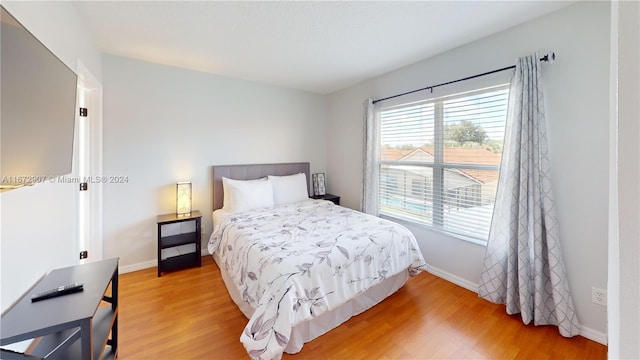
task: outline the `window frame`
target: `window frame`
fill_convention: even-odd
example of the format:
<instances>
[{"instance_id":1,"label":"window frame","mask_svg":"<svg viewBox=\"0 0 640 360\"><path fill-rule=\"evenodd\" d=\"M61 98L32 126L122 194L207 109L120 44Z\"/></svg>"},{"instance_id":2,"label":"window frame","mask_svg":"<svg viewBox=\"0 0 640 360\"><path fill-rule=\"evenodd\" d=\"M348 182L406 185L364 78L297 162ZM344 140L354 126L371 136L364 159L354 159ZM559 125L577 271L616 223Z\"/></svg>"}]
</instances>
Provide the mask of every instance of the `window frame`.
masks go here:
<instances>
[{"instance_id":1,"label":"window frame","mask_svg":"<svg viewBox=\"0 0 640 360\"><path fill-rule=\"evenodd\" d=\"M445 170L462 170L497 171L498 179L500 175L500 165L457 163L445 162L444 155L446 150L444 129L446 122L444 111L444 104L446 100L462 98L471 94L475 95L502 90L507 90L506 96L508 102L509 92L508 94L509 84L502 83L498 85L474 89L454 94L398 104L378 109L379 115L386 110L396 109L414 106L419 103L425 104L433 103L434 107L433 142L433 162L421 161L386 160L378 159L378 212L380 216L402 220L460 239L486 246L488 238L475 237L448 230L445 226L445 209L447 200L452 200L444 193L455 189L445 190ZM380 195L382 191L383 175L389 179L388 170L390 166L397 166L423 167L432 169L433 175L431 181L424 180L425 185L431 184L431 190L423 189L422 192L431 194L431 221L427 220L427 217L412 216L399 212L385 211ZM474 198L482 199L482 189L474 188L456 188L459 194L464 191L467 194L473 193ZM405 184L404 193L413 193L413 179L409 185ZM458 207L462 201L458 194L456 198ZM385 146L379 137L378 142L381 149ZM502 131L506 133L506 115ZM495 196L492 203L492 214L495 204ZM380 115L377 122L381 122ZM396 189L399 184L395 183Z\"/></svg>"}]
</instances>

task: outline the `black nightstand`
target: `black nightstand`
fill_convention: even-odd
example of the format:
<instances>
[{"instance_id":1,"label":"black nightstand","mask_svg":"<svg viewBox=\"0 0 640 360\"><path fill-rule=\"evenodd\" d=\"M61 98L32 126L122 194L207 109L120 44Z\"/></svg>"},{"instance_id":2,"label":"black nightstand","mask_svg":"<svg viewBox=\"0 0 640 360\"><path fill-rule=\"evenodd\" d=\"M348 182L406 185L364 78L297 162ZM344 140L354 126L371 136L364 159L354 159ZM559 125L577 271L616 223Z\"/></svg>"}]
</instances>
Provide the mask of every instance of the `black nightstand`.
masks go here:
<instances>
[{"instance_id":1,"label":"black nightstand","mask_svg":"<svg viewBox=\"0 0 640 360\"><path fill-rule=\"evenodd\" d=\"M314 199L321 199L331 201L335 204L338 205L340 205L340 197L332 194L326 194L324 195L316 195L311 197Z\"/></svg>"},{"instance_id":2,"label":"black nightstand","mask_svg":"<svg viewBox=\"0 0 640 360\"><path fill-rule=\"evenodd\" d=\"M161 277L162 272L194 266L201 266L201 215L200 211L196 210L187 215L167 214L157 216L158 236L157 252L158 266L158 277ZM162 227L168 225L178 223L188 222L191 221L195 223L195 229L191 232L163 236ZM194 244L196 249L192 252L190 251L193 247L187 246L188 250L184 252L184 245L189 245ZM163 258L163 250L167 252L167 256Z\"/></svg>"}]
</instances>

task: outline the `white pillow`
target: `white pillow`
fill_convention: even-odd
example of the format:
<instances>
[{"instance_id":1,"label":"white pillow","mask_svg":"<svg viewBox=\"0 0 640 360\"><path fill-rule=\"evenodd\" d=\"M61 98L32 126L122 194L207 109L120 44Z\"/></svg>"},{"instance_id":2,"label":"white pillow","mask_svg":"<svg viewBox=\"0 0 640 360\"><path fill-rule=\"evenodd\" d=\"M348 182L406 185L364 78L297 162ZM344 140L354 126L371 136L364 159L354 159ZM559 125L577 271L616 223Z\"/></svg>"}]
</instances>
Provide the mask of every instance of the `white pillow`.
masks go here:
<instances>
[{"instance_id":1,"label":"white pillow","mask_svg":"<svg viewBox=\"0 0 640 360\"><path fill-rule=\"evenodd\" d=\"M307 181L305 172L292 175L284 176L277 176L269 175L268 178L272 183L273 189L274 202L276 205L285 204L306 200L309 198L308 193Z\"/></svg>"},{"instance_id":2,"label":"white pillow","mask_svg":"<svg viewBox=\"0 0 640 360\"><path fill-rule=\"evenodd\" d=\"M250 210L260 208L268 208L274 206L274 201L273 190L271 182L268 178L264 178L255 180L235 180L222 177L224 198L223 201L223 209L228 211L237 212Z\"/></svg>"}]
</instances>

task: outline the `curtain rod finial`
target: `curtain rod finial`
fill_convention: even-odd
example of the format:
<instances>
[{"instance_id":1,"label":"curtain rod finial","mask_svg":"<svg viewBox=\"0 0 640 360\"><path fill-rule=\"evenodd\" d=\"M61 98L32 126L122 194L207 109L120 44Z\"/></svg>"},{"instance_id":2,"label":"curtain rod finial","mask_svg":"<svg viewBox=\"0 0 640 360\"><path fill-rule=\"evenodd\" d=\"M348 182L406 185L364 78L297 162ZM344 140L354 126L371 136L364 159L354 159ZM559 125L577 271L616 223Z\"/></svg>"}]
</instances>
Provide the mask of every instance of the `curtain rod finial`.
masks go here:
<instances>
[{"instance_id":1,"label":"curtain rod finial","mask_svg":"<svg viewBox=\"0 0 640 360\"><path fill-rule=\"evenodd\" d=\"M546 54L540 59L543 61L545 61L551 64L552 63L555 61L556 57L555 52L550 52Z\"/></svg>"}]
</instances>

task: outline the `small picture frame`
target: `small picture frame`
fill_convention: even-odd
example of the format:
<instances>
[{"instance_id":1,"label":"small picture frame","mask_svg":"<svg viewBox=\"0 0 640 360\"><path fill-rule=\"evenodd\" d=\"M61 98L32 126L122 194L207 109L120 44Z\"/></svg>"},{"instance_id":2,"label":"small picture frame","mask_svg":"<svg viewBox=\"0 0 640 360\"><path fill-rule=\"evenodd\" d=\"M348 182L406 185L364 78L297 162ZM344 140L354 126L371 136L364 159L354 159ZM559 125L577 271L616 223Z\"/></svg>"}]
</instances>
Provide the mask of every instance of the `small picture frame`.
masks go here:
<instances>
[{"instance_id":1,"label":"small picture frame","mask_svg":"<svg viewBox=\"0 0 640 360\"><path fill-rule=\"evenodd\" d=\"M313 180L314 194L315 196L319 196L327 194L326 193L325 173L318 173L312 175Z\"/></svg>"},{"instance_id":2,"label":"small picture frame","mask_svg":"<svg viewBox=\"0 0 640 360\"><path fill-rule=\"evenodd\" d=\"M311 195L316 196L318 193L318 183L317 174L312 174L312 182L313 194Z\"/></svg>"}]
</instances>

